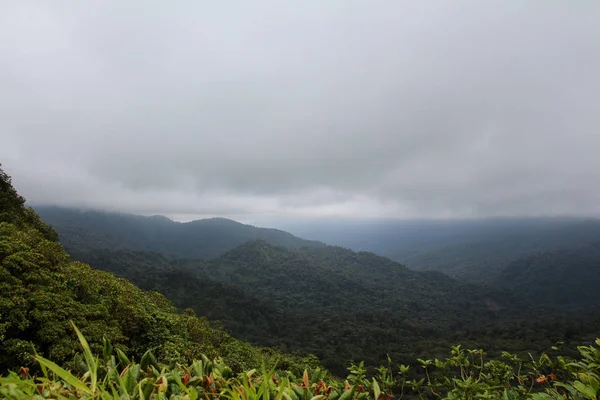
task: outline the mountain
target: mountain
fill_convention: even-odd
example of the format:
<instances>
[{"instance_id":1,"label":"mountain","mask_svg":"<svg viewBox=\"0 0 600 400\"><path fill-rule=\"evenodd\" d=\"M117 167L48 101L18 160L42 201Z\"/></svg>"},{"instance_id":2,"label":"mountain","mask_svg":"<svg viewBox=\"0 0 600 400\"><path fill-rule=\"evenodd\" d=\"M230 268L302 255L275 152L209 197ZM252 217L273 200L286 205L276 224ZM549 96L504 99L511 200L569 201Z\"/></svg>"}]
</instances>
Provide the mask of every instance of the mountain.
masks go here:
<instances>
[{"instance_id":1,"label":"mountain","mask_svg":"<svg viewBox=\"0 0 600 400\"><path fill-rule=\"evenodd\" d=\"M63 216L64 225L56 224L60 237L71 245L71 256L126 278L144 288L164 293L145 292L128 282L69 259L56 239L56 231L42 223L33 210L26 208L8 181L1 199L4 211L0 234L0 334L1 338L0 367L5 368L31 363L30 346L62 363L69 363L76 345L67 321L74 320L91 342L94 351L101 351L104 335L118 347L137 357L152 347L163 362L184 361L198 356L199 352L226 357L237 369L256 364L265 351L240 342L191 312L177 313L190 307L200 316L221 320L225 329L262 346L266 345L302 355L313 352L329 368L342 377L350 360L366 360L366 365L375 366L391 357L397 362L414 364L415 357L444 357L450 344L461 343L468 347L484 348L493 356L504 350L536 353L563 339L570 347L589 340L600 329L600 320L592 308L587 314L539 306L503 285L487 288L461 282L435 271L415 271L371 252L358 252L313 242L298 248L285 239L283 247L258 238L248 240L210 259L185 259L191 245L199 239L181 236L184 246L168 235L184 229L194 233L200 225L207 241L227 236L223 232L242 225L231 221L210 220L194 224L178 224L164 218L85 212L55 212ZM276 231L275 237L291 239L293 244L307 244L299 238ZM299 359L287 356L287 363L300 363ZM82 218L87 224L82 229L77 224ZM134 249L155 246L155 251ZM254 233L257 228L241 226Z\"/></svg>"},{"instance_id":2,"label":"mountain","mask_svg":"<svg viewBox=\"0 0 600 400\"><path fill-rule=\"evenodd\" d=\"M503 268L511 262L543 252L575 247L600 241L600 220L589 218L490 218L471 220L422 220L406 221L384 220L358 221L309 221L291 224L283 224L286 229L296 234L359 251L371 251L393 259L413 269L441 271L451 276L468 282L489 284L495 279Z\"/></svg>"},{"instance_id":3,"label":"mountain","mask_svg":"<svg viewBox=\"0 0 600 400\"><path fill-rule=\"evenodd\" d=\"M494 313L489 313L485 295L464 290L463 285L439 273L414 272L393 261L368 253L357 253L336 247L292 249L271 245L263 241L252 241L235 248L216 259L207 261L185 260L169 260L157 253L123 250L95 250L71 254L99 268L106 268L146 289L156 290L164 294L180 308L192 308L200 315L221 321L226 330L236 336L257 345L275 347L284 352L306 352L317 355L326 367L336 373L343 374L348 363L353 359L364 359L368 365L375 365L389 354L400 360L408 360L420 351L430 351L433 347L448 348L452 331L462 331L460 325L471 325L484 326L494 318Z\"/></svg>"},{"instance_id":4,"label":"mountain","mask_svg":"<svg viewBox=\"0 0 600 400\"><path fill-rule=\"evenodd\" d=\"M228 219L220 218L203 219L185 223L176 222L161 216L146 217L138 215L56 207L40 206L35 209L43 221L59 232L61 242L68 251L72 249L82 250L101 249L128 249L156 251L166 255L187 258L207 259L216 257L250 240L261 239L273 244L288 247L310 247L321 246L321 243L301 239L281 230L256 227L239 223Z\"/></svg>"},{"instance_id":5,"label":"mountain","mask_svg":"<svg viewBox=\"0 0 600 400\"><path fill-rule=\"evenodd\" d=\"M86 251L71 251L71 257L85 262L95 267L129 280L142 289L166 294L171 302L181 309L189 308L212 321L219 321L233 336L269 347L277 347L279 343L274 332L284 316L274 307L259 298L250 296L239 286L229 283L224 283L210 278L210 274L199 270L194 271L200 262L193 261L194 268L189 268L190 260L171 260L159 253L136 250L118 250L97 249Z\"/></svg>"},{"instance_id":6,"label":"mountain","mask_svg":"<svg viewBox=\"0 0 600 400\"><path fill-rule=\"evenodd\" d=\"M72 256L131 280L140 287L159 291L180 308L191 308L199 314L221 322L228 332L255 345L275 347L284 352L307 352L317 355L328 369L342 375L350 360L365 360L368 365L376 365L386 359L387 355L400 362L409 362L417 357L444 355L448 346L458 342L484 348L494 354L502 349L536 352L566 338L576 343L588 339L600 326L596 315L581 317L558 310L541 312L525 303L516 293L501 286L498 290L462 283L438 272L430 271L413 271L392 260L366 252L355 252L334 246L294 249L271 245L263 241L250 241L212 260L169 259L158 253L127 250L95 250L72 253Z\"/></svg>"},{"instance_id":7,"label":"mountain","mask_svg":"<svg viewBox=\"0 0 600 400\"><path fill-rule=\"evenodd\" d=\"M67 250L118 249L148 250L158 252L170 258L213 259L248 241L263 240L271 244L288 248L324 247L324 242L358 251L369 251L392 259L412 269L439 271L463 281L478 284L492 284L506 264L544 252L570 248L600 241L600 221L596 219L572 218L503 218L459 221L399 221L389 220L356 222L348 221L295 223L289 226L292 231L314 240L305 240L282 230L256 227L221 218L204 219L185 223L175 222L160 216L147 217L137 215L41 206L36 208L43 221L52 226L60 235L61 242Z\"/></svg>"},{"instance_id":8,"label":"mountain","mask_svg":"<svg viewBox=\"0 0 600 400\"><path fill-rule=\"evenodd\" d=\"M495 286L502 287L517 293L529 303L554 309L558 308L567 309L597 309L600 305L600 242L573 248L546 252L514 261L504 268L495 282Z\"/></svg>"},{"instance_id":9,"label":"mountain","mask_svg":"<svg viewBox=\"0 0 600 400\"><path fill-rule=\"evenodd\" d=\"M0 169L0 375L5 375L7 370L38 371L40 366L34 360L34 353L51 358L57 363L70 369L78 366L75 357L80 348L70 322L74 322L85 336L94 354L102 354L106 347L106 338L116 349L138 360L142 359L169 364L194 361L205 355L212 358L219 356L227 360L234 369L241 370L260 366L264 356L278 355L234 339L222 330L214 327L207 319L196 316L191 310L181 313L161 294L154 292L144 292L129 282L69 258L58 241L56 232L44 224L13 187L9 176ZM289 356L282 356L283 365L296 365L297 359ZM144 356L150 348L154 357ZM302 364L298 364L297 370L302 371Z\"/></svg>"}]
</instances>

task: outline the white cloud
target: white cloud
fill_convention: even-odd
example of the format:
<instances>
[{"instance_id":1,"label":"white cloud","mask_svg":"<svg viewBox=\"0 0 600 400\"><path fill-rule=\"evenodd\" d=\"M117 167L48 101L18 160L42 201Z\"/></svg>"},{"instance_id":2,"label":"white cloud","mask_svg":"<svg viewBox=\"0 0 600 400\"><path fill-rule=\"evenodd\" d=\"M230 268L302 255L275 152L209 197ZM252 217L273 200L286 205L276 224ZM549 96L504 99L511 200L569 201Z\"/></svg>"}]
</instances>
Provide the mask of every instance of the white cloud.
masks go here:
<instances>
[{"instance_id":1,"label":"white cloud","mask_svg":"<svg viewBox=\"0 0 600 400\"><path fill-rule=\"evenodd\" d=\"M261 0L248 5L198 2L157 3L85 2L21 2L0 4L0 159L20 190L32 203L49 203L178 216L202 215L251 216L375 216L430 217L494 215L600 214L600 191L596 184L600 163L596 149L600 147L600 107L596 99L599 90L600 5L593 2L572 3L539 1L523 3L460 1L448 3L373 1L305 1L298 4Z\"/></svg>"}]
</instances>

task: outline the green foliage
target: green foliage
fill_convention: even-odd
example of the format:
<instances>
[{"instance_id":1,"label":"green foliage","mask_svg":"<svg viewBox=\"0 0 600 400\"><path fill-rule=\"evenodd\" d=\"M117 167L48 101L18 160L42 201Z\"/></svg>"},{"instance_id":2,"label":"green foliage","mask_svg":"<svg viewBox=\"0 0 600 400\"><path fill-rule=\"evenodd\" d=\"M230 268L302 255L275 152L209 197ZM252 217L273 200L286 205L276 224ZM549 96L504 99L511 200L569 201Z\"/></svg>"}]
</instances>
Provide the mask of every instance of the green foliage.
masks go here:
<instances>
[{"instance_id":1,"label":"green foliage","mask_svg":"<svg viewBox=\"0 0 600 400\"><path fill-rule=\"evenodd\" d=\"M31 208L25 207L25 199L19 195L12 185L11 179L9 175L5 173L0 164L0 222L7 222L21 227L28 226L33 228L40 232L46 239L53 241L58 241L58 235L56 231L42 222L37 214Z\"/></svg>"},{"instance_id":2,"label":"green foliage","mask_svg":"<svg viewBox=\"0 0 600 400\"><path fill-rule=\"evenodd\" d=\"M172 260L158 253L130 250L73 251L72 256L132 281L142 289L161 292L179 308L189 308L212 320L219 320L227 331L236 337L261 346L275 347L286 353L315 354L329 370L342 377L350 360L364 360L367 367L373 368L386 360L388 355L402 363L409 364L419 357L442 356L446 348L458 342L470 347L484 347L497 357L502 350L525 353L543 351L558 341L567 340L570 348L593 339L600 326L600 320L592 307L590 315L570 310L532 308L518 297L504 289L500 292L460 283L439 273L412 271L388 259L369 253L358 253L335 247L292 249L273 246L263 241L255 241L244 244L216 259L208 261Z\"/></svg>"},{"instance_id":3,"label":"green foliage","mask_svg":"<svg viewBox=\"0 0 600 400\"><path fill-rule=\"evenodd\" d=\"M2 215L0 229L0 372L25 368L20 375L11 372L0 379L0 395L11 398L151 398L201 398L315 400L367 400L375 393L377 398L406 397L462 399L489 398L560 398L563 392L572 399L598 397L598 348L580 347L581 357L576 360L545 355L523 363L523 354L504 353L505 360L499 359L501 347L522 352L548 347L559 338L583 340L583 334L596 331L599 324L576 313L565 317L551 312L541 316L515 310L515 296L457 282L439 273L411 271L399 264L370 253L357 253L336 247L315 246L299 249L273 246L264 241L248 242L211 261L174 260L160 254L141 251L76 250L76 255L99 257L99 266L118 273L148 289L161 291L185 311L181 313L159 292L144 292L129 282L70 259L48 229L10 186L10 179L3 174ZM194 312L222 320L226 328L262 345L278 344L281 350L315 354L339 376L352 359L365 360L351 365L345 382L327 378L314 357L284 356L272 349L260 349L236 340ZM450 357L443 358L444 349L454 341L493 350L488 360L482 351L453 347ZM562 335L574 323L575 334ZM73 333L71 320L82 330ZM388 366L373 367L386 358ZM28 378L28 368L40 378ZM391 359L404 363L394 369ZM225 221L212 221L218 229ZM76 353L80 343L84 353Z\"/></svg>"},{"instance_id":4,"label":"green foliage","mask_svg":"<svg viewBox=\"0 0 600 400\"><path fill-rule=\"evenodd\" d=\"M144 292L128 281L117 278L109 273L93 269L84 263L71 261L59 242L48 235L49 230L36 218L28 219L29 211L25 208L23 200L12 187L9 179L3 174L0 197L3 206L0 227L0 348L0 372L21 367L36 368L35 355L53 360L56 365L66 368L77 368L81 362L91 363L90 352L101 353L109 341L121 360L126 360L125 354L140 360L142 364L153 365L157 362L169 364L189 362L203 354L213 357L221 355L237 370L259 366L263 350L237 341L222 330L214 328L208 320L197 316L190 310L182 314L161 294L154 292ZM74 358L78 345L77 336L82 339L79 332L73 333L71 321L75 323L87 339L84 360ZM289 357L287 362L303 364L296 359Z\"/></svg>"},{"instance_id":5,"label":"green foliage","mask_svg":"<svg viewBox=\"0 0 600 400\"><path fill-rule=\"evenodd\" d=\"M201 259L207 259L217 257L234 248L248 241L260 239L276 245L292 248L321 246L321 243L301 239L281 230L254 227L223 218L214 218L182 223L172 221L165 217L156 216L150 217L135 215L86 210L82 211L73 209L53 207L37 207L36 210L45 222L51 225L60 232L62 242L67 250L120 249L148 250L162 253L171 256Z\"/></svg>"},{"instance_id":6,"label":"green foliage","mask_svg":"<svg viewBox=\"0 0 600 400\"><path fill-rule=\"evenodd\" d=\"M357 250L368 250L385 256L419 270L432 270L439 271L462 281L480 284L490 284L495 280L504 267L514 261L527 258L542 253L571 248L575 249L583 245L590 244L598 241L600 237L600 220L596 218L560 218L556 217L508 218L503 217L461 220L388 220L356 221L348 220L299 222L293 230L303 236Z\"/></svg>"},{"instance_id":7,"label":"green foliage","mask_svg":"<svg viewBox=\"0 0 600 400\"><path fill-rule=\"evenodd\" d=\"M94 356L84 336L75 328L83 353L78 372L68 371L41 356L35 358L42 367L42 376L31 376L27 368L0 377L0 396L13 400L58 398L79 399L164 399L295 400L388 400L396 398L444 399L448 400L501 399L510 400L597 399L600 392L600 339L596 339L596 346L583 346L579 348L580 356L575 359L558 356L553 358L546 354L526 362L513 354L503 353L503 360L486 360L483 350L465 350L460 346L453 346L449 358L430 360L420 360L421 375L407 378L409 368L399 365L395 374L390 359L387 366L380 366L377 376L368 376L362 363L349 367L350 374L345 382L330 377L319 369L306 369L298 375L280 368L267 367L265 363L258 369L247 369L236 374L221 358L210 359L203 355L186 365L177 363L170 365L158 364L150 352L138 363L130 362L116 352L108 340L104 340L101 357Z\"/></svg>"},{"instance_id":8,"label":"green foliage","mask_svg":"<svg viewBox=\"0 0 600 400\"><path fill-rule=\"evenodd\" d=\"M547 220L443 223L411 228L413 235L403 235L394 224L377 224L366 242L377 241L380 251L388 253L397 247L416 252L411 260L423 260L422 266L448 269L454 266L463 271L482 269L487 281L495 284L486 288L459 282L435 271L416 272L388 259L364 252L358 253L334 246L320 246L276 230L263 230L222 219L204 220L181 224L159 217L149 217L45 207L39 209L46 221L54 223L72 257L131 281L140 288L163 293L179 310L188 308L213 321L218 320L226 331L255 345L272 347L286 353L315 354L329 370L341 376L350 360L359 359L370 369L391 357L407 365L420 357L441 356L450 345L459 342L470 347L484 347L495 357L503 350L524 353L541 351L563 339L571 349L592 339L600 327L600 319L595 307L600 305L597 268L600 252L573 252L535 263L537 272L528 273L518 263L497 282L492 279L507 262L532 251L556 247L560 243L582 243L600 233L600 223L576 220L554 221ZM162 356L178 358L177 344L169 344ZM200 261L180 257L213 258ZM444 242L443 248L435 248L435 244ZM233 364L243 367L241 360Z\"/></svg>"},{"instance_id":9,"label":"green foliage","mask_svg":"<svg viewBox=\"0 0 600 400\"><path fill-rule=\"evenodd\" d=\"M504 268L494 285L514 291L524 302L562 309L576 310L581 309L589 309L600 304L600 291L598 287L600 283L600 242L572 248L545 252L514 261Z\"/></svg>"},{"instance_id":10,"label":"green foliage","mask_svg":"<svg viewBox=\"0 0 600 400\"><path fill-rule=\"evenodd\" d=\"M314 394L307 397L297 395L319 391L322 385L314 385L311 389L302 383L295 384L292 371L276 370L266 364L263 359L259 374L255 368L236 373L222 358L210 359L203 354L188 365L177 363L169 365L158 363L151 351L146 352L140 363L130 362L124 354L115 349L109 341L105 338L101 357L94 356L84 336L74 326L84 355L83 359L78 354L74 357L79 359L77 372L66 370L55 363L41 356L36 356L36 360L41 367L42 376L31 376L28 368L20 368L20 375L12 371L5 377L0 376L0 395L6 399L53 398L121 399L213 399L222 397L232 399L297 399L303 398L315 399ZM316 375L321 383L326 374L316 369ZM305 368L303 378L308 383L308 373Z\"/></svg>"}]
</instances>

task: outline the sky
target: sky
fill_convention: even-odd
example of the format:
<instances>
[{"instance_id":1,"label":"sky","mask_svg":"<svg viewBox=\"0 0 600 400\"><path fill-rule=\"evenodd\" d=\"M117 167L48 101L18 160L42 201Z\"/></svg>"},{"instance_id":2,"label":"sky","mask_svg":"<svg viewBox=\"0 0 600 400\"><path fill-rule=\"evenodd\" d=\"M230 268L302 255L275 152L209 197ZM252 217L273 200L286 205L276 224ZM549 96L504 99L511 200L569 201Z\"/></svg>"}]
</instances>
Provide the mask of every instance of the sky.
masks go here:
<instances>
[{"instance_id":1,"label":"sky","mask_svg":"<svg viewBox=\"0 0 600 400\"><path fill-rule=\"evenodd\" d=\"M214 215L244 220L340 217L465 218L489 216L600 215L600 23L600 1L518 1L306 0L200 1L26 1L0 2L0 163L30 204L51 204L170 216L178 221Z\"/></svg>"}]
</instances>

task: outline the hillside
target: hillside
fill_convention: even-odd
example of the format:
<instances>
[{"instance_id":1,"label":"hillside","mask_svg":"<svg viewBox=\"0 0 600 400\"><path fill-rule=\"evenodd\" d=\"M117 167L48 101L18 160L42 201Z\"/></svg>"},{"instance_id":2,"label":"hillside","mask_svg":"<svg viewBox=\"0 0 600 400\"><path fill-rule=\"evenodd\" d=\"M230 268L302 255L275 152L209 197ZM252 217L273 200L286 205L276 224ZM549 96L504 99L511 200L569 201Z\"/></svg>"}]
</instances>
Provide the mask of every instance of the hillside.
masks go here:
<instances>
[{"instance_id":1,"label":"hillside","mask_svg":"<svg viewBox=\"0 0 600 400\"><path fill-rule=\"evenodd\" d=\"M203 219L185 223L180 223L161 216L146 217L138 215L66 208L40 206L35 209L45 223L53 227L60 235L61 242L67 250L118 249L148 250L162 253L168 256L199 259L207 259L216 257L248 241L260 239L276 245L287 247L308 247L320 246L320 243L301 239L281 230L256 227L239 223L228 219L220 218Z\"/></svg>"},{"instance_id":2,"label":"hillside","mask_svg":"<svg viewBox=\"0 0 600 400\"><path fill-rule=\"evenodd\" d=\"M188 260L170 260L159 253L135 250L118 250L114 251L98 249L80 252L71 252L72 258L84 261L95 267L129 280L142 289L156 291L164 294L180 309L190 308L212 321L219 321L234 336L269 347L277 347L281 342L275 332L283 317L277 308L258 298L248 295L241 287L228 283L223 283L210 278L210 274L190 269ZM292 319L293 315L285 318ZM198 265L197 260L193 265Z\"/></svg>"},{"instance_id":3,"label":"hillside","mask_svg":"<svg viewBox=\"0 0 600 400\"><path fill-rule=\"evenodd\" d=\"M560 250L600 241L600 221L593 219L560 218L499 219L464 221L389 221L354 223L342 220L333 225L326 222L290 226L304 237L320 241L305 240L281 230L256 227L221 218L199 220L181 224L160 216L148 217L136 215L53 207L36 207L42 219L59 233L61 242L69 252L99 249L146 250L160 253L169 258L214 259L249 241L263 240L267 243L288 248L325 247L321 241L359 251L371 251L399 262L412 269L439 271L465 282L490 285L498 276L504 267L512 262L544 252Z\"/></svg>"},{"instance_id":4,"label":"hillside","mask_svg":"<svg viewBox=\"0 0 600 400\"><path fill-rule=\"evenodd\" d=\"M386 359L388 353L395 361L410 362L417 357L442 356L448 346L458 342L487 349L493 353L504 349L523 352L542 350L567 337L575 344L589 339L600 326L598 315L567 314L557 310L543 312L524 303L519 295L502 287L495 291L461 283L437 272L416 272L388 259L367 252L359 253L332 246L320 248L290 249L270 245L263 241L253 241L240 246L211 261L170 260L157 253L121 250L117 251L97 250L71 254L99 268L107 269L132 281L143 288L160 291L180 308L190 307L200 315L222 321L224 328L235 336L259 345L274 346L285 352L307 351L318 356L326 367L341 375L350 360L365 360L368 365L376 365Z\"/></svg>"},{"instance_id":5,"label":"hillside","mask_svg":"<svg viewBox=\"0 0 600 400\"><path fill-rule=\"evenodd\" d=\"M519 294L528 303L551 308L578 309L597 309L600 305L600 242L574 248L546 252L512 262L502 270L494 285L505 288Z\"/></svg>"},{"instance_id":6,"label":"hillside","mask_svg":"<svg viewBox=\"0 0 600 400\"><path fill-rule=\"evenodd\" d=\"M159 363L190 362L204 354L213 357L221 356L228 360L234 368L239 370L259 366L267 352L234 339L222 330L214 328L207 319L196 317L191 309L181 315L162 295L155 292L144 292L129 282L70 259L56 239L56 233L41 222L35 212L25 206L25 201L13 188L9 177L0 169L0 276L0 374L9 369L17 370L21 367L37 368L33 359L33 352L53 359L56 363L73 366L73 357L80 347L70 322L74 322L87 338L94 352L101 352L106 338L119 350L138 360L151 348ZM287 356L283 362L290 366L293 359Z\"/></svg>"},{"instance_id":7,"label":"hillside","mask_svg":"<svg viewBox=\"0 0 600 400\"><path fill-rule=\"evenodd\" d=\"M600 220L588 218L491 218L476 220L434 220L396 221L392 220L374 221L316 221L282 225L292 232L313 239L361 251L371 251L393 259L417 270L437 270L466 282L490 284L506 265L513 261L535 255L539 253L584 245L600 241Z\"/></svg>"},{"instance_id":8,"label":"hillside","mask_svg":"<svg viewBox=\"0 0 600 400\"><path fill-rule=\"evenodd\" d=\"M407 362L423 356L442 356L450 344L458 342L471 346L484 347L496 355L502 349L522 352L543 350L559 340L569 339L573 345L588 340L600 326L600 321L595 313L570 315L563 311L542 309L503 285L485 288L462 283L436 271L415 271L389 259L367 252L356 252L338 247L303 241L280 231L263 230L223 220L206 220L188 224L175 223L165 218L53 209L65 217L64 225L55 225L73 257L130 280L144 289L155 290L165 295L180 310L190 308L200 315L221 322L227 331L256 345L276 347L282 351L317 355L327 367L341 375L351 360L362 359L369 365L377 365L391 355L395 360ZM175 235L200 225L205 238L223 238L231 226L253 232L275 232L278 238L293 238L295 244L310 244L302 247L278 246L263 240L249 240L212 259L198 260L186 258L189 247L196 241L188 238L185 246L176 245L174 237L165 238L167 244L160 242L169 231ZM136 246L149 246L152 242L155 251L135 250ZM85 228L76 225L82 220L86 222Z\"/></svg>"},{"instance_id":9,"label":"hillside","mask_svg":"<svg viewBox=\"0 0 600 400\"><path fill-rule=\"evenodd\" d=\"M346 381L326 378L313 358L288 357L235 340L189 310L181 315L161 294L143 291L124 280L69 259L51 227L45 226L12 187L9 177L2 173L0 233L0 396L12 399L53 398L175 398L230 396L235 399L272 397L372 400L407 394L407 398L446 394L452 398L497 398L530 399L535 392L547 392L556 397L563 386L552 386L557 378L571 385L573 394L590 393L597 381L569 381L578 376L596 376L599 351L593 347L582 348L579 362L541 357L539 362L525 363L514 354L502 353L507 360L483 362L484 352L453 347L449 358L441 347L458 340L492 350L490 354L500 355L500 345L519 350L547 348L550 328L565 329L571 323L578 324L565 339L582 340L581 333L597 331L600 322L589 319L583 324L574 313L562 322L557 314L549 320L540 315L529 325L526 319L505 319L501 306L510 304L511 297L496 299L474 286L462 284L437 272L414 272L392 261L369 253L357 253L337 247L290 249L258 241L248 242L211 261L172 260L154 252L127 250L85 250L78 256L90 258L109 269L160 290L180 303L223 316L240 307L238 323L254 322L258 330L277 322L265 336L275 338L291 348L313 349L342 376L350 359L364 358L373 366L389 357L408 365L399 365L397 379L390 364L369 374L362 364L352 364ZM87 339L77 339L70 324L73 320ZM413 358L421 354L443 357L434 361ZM578 276L591 278L592 262ZM596 249L589 249L590 260L596 260ZM260 372L248 370L266 362ZM265 370L276 362L278 371ZM536 387L551 378L552 385ZM46 376L35 381L32 373ZM238 286L224 282L237 279ZM55 364L40 356L50 357Z\"/></svg>"},{"instance_id":10,"label":"hillside","mask_svg":"<svg viewBox=\"0 0 600 400\"><path fill-rule=\"evenodd\" d=\"M411 271L396 263L369 253L360 254L338 248L306 249L288 249L270 245L263 241L253 241L245 244L214 260L202 262L187 260L169 261L159 254L150 252L97 250L77 253L73 256L131 280L142 288L160 291L181 308L191 308L201 315L221 321L227 330L236 336L263 346L275 346L286 352L309 352L317 355L329 369L342 374L351 359L363 359L370 365L376 365L389 353L400 359L408 359L415 353L415 344L423 350L431 350L433 341L438 343L440 349L448 345L446 338L450 327L455 327L475 316L490 320L483 295L472 296L460 290L463 286L440 274L424 274ZM447 297L455 298L450 302L445 301ZM380 347L385 342L385 351Z\"/></svg>"}]
</instances>

